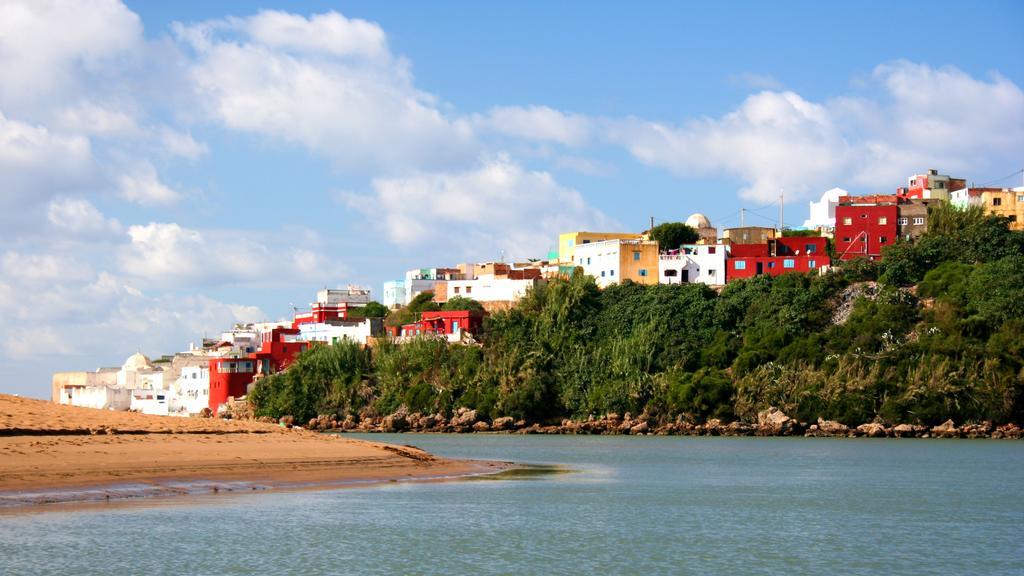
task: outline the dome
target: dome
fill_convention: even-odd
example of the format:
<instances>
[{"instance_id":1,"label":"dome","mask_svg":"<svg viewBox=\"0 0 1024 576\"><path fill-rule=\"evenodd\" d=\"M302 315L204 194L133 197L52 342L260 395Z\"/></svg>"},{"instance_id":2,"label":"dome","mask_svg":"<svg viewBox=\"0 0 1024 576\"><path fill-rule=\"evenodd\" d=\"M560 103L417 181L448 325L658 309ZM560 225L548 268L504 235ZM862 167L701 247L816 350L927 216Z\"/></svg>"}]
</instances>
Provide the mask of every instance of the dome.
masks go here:
<instances>
[{"instance_id":1,"label":"dome","mask_svg":"<svg viewBox=\"0 0 1024 576\"><path fill-rule=\"evenodd\" d=\"M149 358L142 354L137 352L129 357L123 365L123 369L135 371L144 370L150 370L154 368Z\"/></svg>"},{"instance_id":2,"label":"dome","mask_svg":"<svg viewBox=\"0 0 1024 576\"><path fill-rule=\"evenodd\" d=\"M711 228L711 224L708 218L704 215L700 213L694 213L686 219L685 224L690 227L698 230L704 228Z\"/></svg>"}]
</instances>

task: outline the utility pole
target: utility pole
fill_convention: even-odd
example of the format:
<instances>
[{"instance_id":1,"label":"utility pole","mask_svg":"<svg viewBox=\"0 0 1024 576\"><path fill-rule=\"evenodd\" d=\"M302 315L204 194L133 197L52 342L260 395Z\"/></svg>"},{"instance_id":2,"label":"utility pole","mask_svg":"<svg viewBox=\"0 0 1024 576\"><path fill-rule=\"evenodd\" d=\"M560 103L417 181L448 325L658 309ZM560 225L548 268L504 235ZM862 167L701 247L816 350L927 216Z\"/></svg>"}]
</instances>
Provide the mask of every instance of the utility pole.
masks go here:
<instances>
[{"instance_id":1,"label":"utility pole","mask_svg":"<svg viewBox=\"0 0 1024 576\"><path fill-rule=\"evenodd\" d=\"M780 187L779 204L779 234L780 238L783 234L784 224L784 191Z\"/></svg>"},{"instance_id":2,"label":"utility pole","mask_svg":"<svg viewBox=\"0 0 1024 576\"><path fill-rule=\"evenodd\" d=\"M740 228L744 227L744 220L745 208L741 207L740 214Z\"/></svg>"},{"instance_id":3,"label":"utility pole","mask_svg":"<svg viewBox=\"0 0 1024 576\"><path fill-rule=\"evenodd\" d=\"M650 223L649 234L652 230L653 232L654 224L654 218L652 215L650 218Z\"/></svg>"}]
</instances>

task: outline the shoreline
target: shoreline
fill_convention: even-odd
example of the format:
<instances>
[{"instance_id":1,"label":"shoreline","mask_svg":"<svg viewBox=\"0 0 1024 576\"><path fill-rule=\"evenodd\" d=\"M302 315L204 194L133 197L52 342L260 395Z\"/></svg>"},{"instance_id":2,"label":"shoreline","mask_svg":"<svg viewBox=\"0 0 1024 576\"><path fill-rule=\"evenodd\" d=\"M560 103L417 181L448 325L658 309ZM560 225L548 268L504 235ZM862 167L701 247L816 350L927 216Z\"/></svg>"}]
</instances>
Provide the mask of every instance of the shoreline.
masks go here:
<instances>
[{"instance_id":1,"label":"shoreline","mask_svg":"<svg viewBox=\"0 0 1024 576\"><path fill-rule=\"evenodd\" d=\"M433 481L499 472L514 466L509 463L440 458L415 447L348 438L257 422L156 416L64 406L0 394L0 509L33 508L38 504L88 502L213 493L358 486L401 481Z\"/></svg>"}]
</instances>

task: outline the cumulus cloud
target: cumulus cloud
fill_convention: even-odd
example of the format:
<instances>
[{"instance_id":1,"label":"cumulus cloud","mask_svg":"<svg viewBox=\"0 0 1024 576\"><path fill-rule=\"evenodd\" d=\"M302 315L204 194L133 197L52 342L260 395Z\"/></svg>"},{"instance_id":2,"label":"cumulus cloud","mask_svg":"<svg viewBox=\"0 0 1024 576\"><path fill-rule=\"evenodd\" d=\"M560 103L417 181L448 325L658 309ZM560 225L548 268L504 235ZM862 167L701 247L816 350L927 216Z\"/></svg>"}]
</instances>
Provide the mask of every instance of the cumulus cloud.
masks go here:
<instances>
[{"instance_id":1,"label":"cumulus cloud","mask_svg":"<svg viewBox=\"0 0 1024 576\"><path fill-rule=\"evenodd\" d=\"M579 146L588 142L591 138L594 121L587 116L563 112L544 106L518 107L514 106L494 107L485 115L475 116L475 124L484 129L526 140L555 142L570 146Z\"/></svg>"},{"instance_id":2,"label":"cumulus cloud","mask_svg":"<svg viewBox=\"0 0 1024 576\"><path fill-rule=\"evenodd\" d=\"M119 190L121 196L127 200L137 203L150 205L171 204L181 199L181 194L159 181L155 168L149 162L143 161L132 172L123 174L118 178Z\"/></svg>"},{"instance_id":3,"label":"cumulus cloud","mask_svg":"<svg viewBox=\"0 0 1024 576\"><path fill-rule=\"evenodd\" d=\"M19 109L32 109L50 102L52 98L65 99L68 88L75 85L83 74L102 73L108 68L120 64L120 59L135 52L143 44L141 20L119 0L40 0L28 2L0 2L0 85L0 104Z\"/></svg>"},{"instance_id":4,"label":"cumulus cloud","mask_svg":"<svg viewBox=\"0 0 1024 576\"><path fill-rule=\"evenodd\" d=\"M93 159L89 140L83 136L54 133L44 126L30 124L9 119L0 111L0 178L4 189L0 195L0 206L7 208L22 207L26 204L44 202L48 196L84 185L93 175Z\"/></svg>"},{"instance_id":5,"label":"cumulus cloud","mask_svg":"<svg viewBox=\"0 0 1024 576\"><path fill-rule=\"evenodd\" d=\"M1016 164L1016 156L1024 146L1024 94L1014 82L995 74L988 80L974 78L955 68L934 68L898 60L875 68L870 85L879 92L873 96L844 96L814 103L793 92L765 91L749 96L737 109L718 118L696 119L677 125L633 119L608 123L607 138L625 147L642 163L663 167L681 176L729 175L745 182L740 196L761 201L774 199L784 187L789 198L804 196L834 185L851 184L889 190L912 171L935 167L951 172L981 172Z\"/></svg>"},{"instance_id":6,"label":"cumulus cloud","mask_svg":"<svg viewBox=\"0 0 1024 576\"><path fill-rule=\"evenodd\" d=\"M189 72L198 98L209 117L230 129L268 136L303 146L345 168L405 170L424 166L457 164L472 158L473 130L467 121L446 117L435 97L414 87L408 64L390 54L383 31L374 24L330 13L309 18L277 12L261 12L255 16L208 22L191 26L175 25L177 37L192 46L196 59Z\"/></svg>"},{"instance_id":7,"label":"cumulus cloud","mask_svg":"<svg viewBox=\"0 0 1024 576\"><path fill-rule=\"evenodd\" d=\"M447 173L427 173L401 178L382 178L373 180L373 193L368 195L346 194L348 205L379 217L389 238L400 245L429 245L432 253L443 252L445 257L495 259L502 250L512 258L543 257L556 241L558 233L574 229L605 228L614 225L606 215L588 205L579 191L560 185L550 173L525 169L505 155L484 162L475 170Z\"/></svg>"},{"instance_id":8,"label":"cumulus cloud","mask_svg":"<svg viewBox=\"0 0 1024 576\"><path fill-rule=\"evenodd\" d=\"M107 236L121 232L121 224L115 219L107 218L89 201L79 198L56 198L49 203L47 213L47 220L57 229L73 236L88 237L96 237Z\"/></svg>"}]
</instances>

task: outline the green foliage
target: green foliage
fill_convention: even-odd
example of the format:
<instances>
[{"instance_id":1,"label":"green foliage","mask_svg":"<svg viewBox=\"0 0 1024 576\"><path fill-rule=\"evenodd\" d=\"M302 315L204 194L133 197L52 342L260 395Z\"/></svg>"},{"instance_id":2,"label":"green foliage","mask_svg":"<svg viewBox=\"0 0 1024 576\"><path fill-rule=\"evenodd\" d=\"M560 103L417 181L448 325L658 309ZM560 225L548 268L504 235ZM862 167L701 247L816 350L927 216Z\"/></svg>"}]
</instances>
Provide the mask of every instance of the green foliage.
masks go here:
<instances>
[{"instance_id":1,"label":"green foliage","mask_svg":"<svg viewBox=\"0 0 1024 576\"><path fill-rule=\"evenodd\" d=\"M699 238L698 232L694 229L681 222L669 222L658 225L651 229L649 234L651 239L658 242L660 251L678 250L682 245L695 243Z\"/></svg>"},{"instance_id":2,"label":"green foliage","mask_svg":"<svg viewBox=\"0 0 1024 576\"><path fill-rule=\"evenodd\" d=\"M461 296L456 296L451 298L441 306L441 309L447 311L461 311L465 310L474 311L484 311L482 304L474 299Z\"/></svg>"},{"instance_id":3,"label":"green foliage","mask_svg":"<svg viewBox=\"0 0 1024 576\"><path fill-rule=\"evenodd\" d=\"M388 315L389 311L387 307L375 301L372 301L362 307L357 307L349 308L347 313L349 318L353 318L357 319L364 318L384 318Z\"/></svg>"},{"instance_id":4,"label":"green foliage","mask_svg":"<svg viewBox=\"0 0 1024 576\"><path fill-rule=\"evenodd\" d=\"M808 423L820 417L855 424L880 418L892 422L935 424L945 421L1024 421L1024 234L1008 230L1006 220L941 206L932 213L929 232L913 242L902 242L888 248L881 263L859 260L842 263L839 272L822 275L759 276L731 283L719 293L702 284L640 285L628 281L599 291L593 279L578 270L569 278L538 285L513 307L487 317L481 346L465 346L426 336L401 345L386 340L370 351L349 343L315 347L303 354L287 372L262 379L250 395L259 415L308 417L322 413L386 414L404 407L411 412L449 413L464 405L492 418L506 415L538 422L626 411L662 420L753 419L770 405ZM388 316L387 323L412 322L424 311L438 308L427 292ZM444 309L476 309L479 304L467 298L452 298ZM847 292L847 287L880 277L879 286ZM833 318L840 303L852 307L838 324Z\"/></svg>"}]
</instances>

